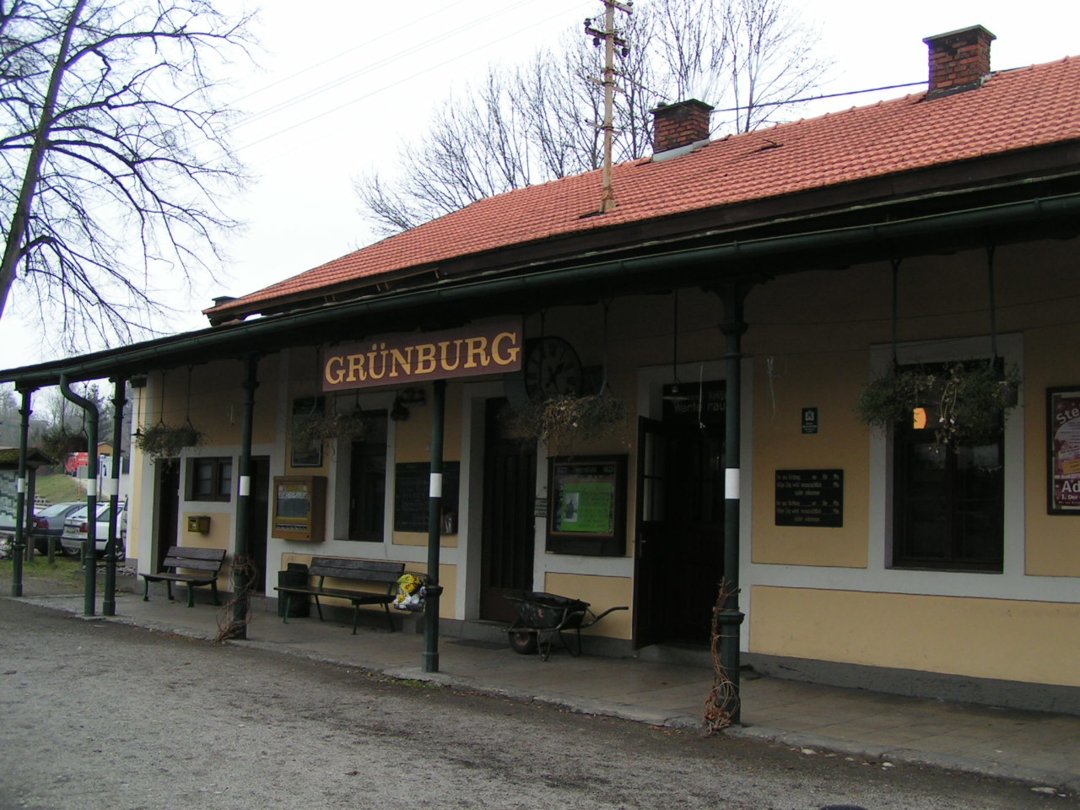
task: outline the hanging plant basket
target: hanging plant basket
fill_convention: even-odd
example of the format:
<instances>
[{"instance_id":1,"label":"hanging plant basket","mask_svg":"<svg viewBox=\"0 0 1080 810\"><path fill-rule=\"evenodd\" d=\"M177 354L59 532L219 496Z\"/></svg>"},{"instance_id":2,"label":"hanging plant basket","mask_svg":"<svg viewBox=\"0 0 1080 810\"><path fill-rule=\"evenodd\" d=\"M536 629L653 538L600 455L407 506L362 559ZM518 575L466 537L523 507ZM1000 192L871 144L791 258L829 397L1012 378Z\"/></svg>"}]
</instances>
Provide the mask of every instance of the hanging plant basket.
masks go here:
<instances>
[{"instance_id":1,"label":"hanging plant basket","mask_svg":"<svg viewBox=\"0 0 1080 810\"><path fill-rule=\"evenodd\" d=\"M371 425L370 417L358 406L349 411L325 413L314 411L309 414L298 414L293 420L293 441L299 445L311 444L327 439L340 438L354 440L362 440L368 435Z\"/></svg>"},{"instance_id":2,"label":"hanging plant basket","mask_svg":"<svg viewBox=\"0 0 1080 810\"><path fill-rule=\"evenodd\" d=\"M947 445L977 445L994 441L1000 434L1009 411L1016 405L1020 382L1019 370L1014 366L1002 370L993 362L951 363L940 367L896 369L874 380L865 387L856 405L858 416L870 427L886 429L899 423L912 420L915 409L922 408L927 416L926 428L934 431L936 443Z\"/></svg>"},{"instance_id":3,"label":"hanging plant basket","mask_svg":"<svg viewBox=\"0 0 1080 810\"><path fill-rule=\"evenodd\" d=\"M513 408L506 413L507 426L514 432L543 441L550 447L565 444L575 439L587 440L599 438L612 434L625 423L627 410L624 402L605 388L600 393L581 396L557 396L544 400L535 400Z\"/></svg>"},{"instance_id":4,"label":"hanging plant basket","mask_svg":"<svg viewBox=\"0 0 1080 810\"><path fill-rule=\"evenodd\" d=\"M173 458L179 455L183 448L198 445L201 439L201 434L189 421L182 425L169 425L162 422L139 431L136 437L136 446L154 460L161 460Z\"/></svg>"},{"instance_id":5,"label":"hanging plant basket","mask_svg":"<svg viewBox=\"0 0 1080 810\"><path fill-rule=\"evenodd\" d=\"M62 426L50 428L43 431L38 440L39 447L47 456L61 464L69 454L79 452L86 452L88 448L88 440L86 434L82 432L76 433L69 432Z\"/></svg>"}]
</instances>

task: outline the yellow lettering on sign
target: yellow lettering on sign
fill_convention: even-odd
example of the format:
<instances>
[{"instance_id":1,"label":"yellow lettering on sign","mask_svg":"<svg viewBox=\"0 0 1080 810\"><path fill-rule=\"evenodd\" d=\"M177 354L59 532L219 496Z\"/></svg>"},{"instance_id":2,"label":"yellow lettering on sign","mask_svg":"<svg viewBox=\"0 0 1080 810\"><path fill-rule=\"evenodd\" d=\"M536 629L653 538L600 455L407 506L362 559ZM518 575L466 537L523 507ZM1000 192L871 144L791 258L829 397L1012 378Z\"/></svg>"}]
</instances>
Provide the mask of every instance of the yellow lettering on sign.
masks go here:
<instances>
[{"instance_id":1,"label":"yellow lettering on sign","mask_svg":"<svg viewBox=\"0 0 1080 810\"><path fill-rule=\"evenodd\" d=\"M414 346L407 346L404 352L396 348L391 348L391 370L388 377L395 378L401 374L410 375L412 371L412 358Z\"/></svg>"},{"instance_id":2,"label":"yellow lettering on sign","mask_svg":"<svg viewBox=\"0 0 1080 810\"><path fill-rule=\"evenodd\" d=\"M348 356L348 373L346 379L350 382L363 381L367 378L364 370L364 354L354 354Z\"/></svg>"},{"instance_id":3,"label":"yellow lettering on sign","mask_svg":"<svg viewBox=\"0 0 1080 810\"><path fill-rule=\"evenodd\" d=\"M426 343L416 345L416 362L414 372L417 374L430 374L435 370L436 366L435 351L436 353L436 345L432 343Z\"/></svg>"},{"instance_id":4,"label":"yellow lettering on sign","mask_svg":"<svg viewBox=\"0 0 1080 810\"><path fill-rule=\"evenodd\" d=\"M440 351L440 364L443 371L454 371L459 367L461 360L461 345L463 341L460 338L452 341L443 341L438 344ZM448 348L452 343L454 347L454 360L451 366L448 354Z\"/></svg>"},{"instance_id":5,"label":"yellow lettering on sign","mask_svg":"<svg viewBox=\"0 0 1080 810\"><path fill-rule=\"evenodd\" d=\"M464 367L467 368L483 367L488 364L487 339L485 336L466 338L467 357Z\"/></svg>"},{"instance_id":6,"label":"yellow lettering on sign","mask_svg":"<svg viewBox=\"0 0 1080 810\"><path fill-rule=\"evenodd\" d=\"M517 335L513 332L501 332L493 339L491 347L491 354L492 358L496 364L502 366L509 365L517 361L520 351L518 347L513 345L516 341ZM511 344L504 355L503 344Z\"/></svg>"},{"instance_id":7,"label":"yellow lettering on sign","mask_svg":"<svg viewBox=\"0 0 1080 810\"><path fill-rule=\"evenodd\" d=\"M335 356L328 359L323 373L328 384L337 385L343 382L345 376L345 372L343 366L343 359L339 356Z\"/></svg>"}]
</instances>

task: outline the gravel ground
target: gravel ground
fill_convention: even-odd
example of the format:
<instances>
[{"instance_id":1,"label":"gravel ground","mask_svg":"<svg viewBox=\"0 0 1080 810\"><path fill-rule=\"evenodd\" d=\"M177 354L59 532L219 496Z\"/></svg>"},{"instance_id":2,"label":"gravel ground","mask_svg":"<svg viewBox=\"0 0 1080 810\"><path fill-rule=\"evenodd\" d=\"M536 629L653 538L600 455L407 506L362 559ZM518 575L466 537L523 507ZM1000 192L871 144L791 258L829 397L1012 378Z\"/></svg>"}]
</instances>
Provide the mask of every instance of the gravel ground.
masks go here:
<instances>
[{"instance_id":1,"label":"gravel ground","mask_svg":"<svg viewBox=\"0 0 1080 810\"><path fill-rule=\"evenodd\" d=\"M544 706L460 693L421 684L382 680L365 672L256 650L234 643L221 646L101 620L88 620L0 597L0 808L116 810L176 806L203 808L390 807L432 803L443 808L649 808L667 805L738 808L820 808L836 804L877 809L1065 807L1068 800L1034 793L1026 786L914 767L889 768L840 756L812 755L748 740L717 738L568 713Z\"/></svg>"}]
</instances>

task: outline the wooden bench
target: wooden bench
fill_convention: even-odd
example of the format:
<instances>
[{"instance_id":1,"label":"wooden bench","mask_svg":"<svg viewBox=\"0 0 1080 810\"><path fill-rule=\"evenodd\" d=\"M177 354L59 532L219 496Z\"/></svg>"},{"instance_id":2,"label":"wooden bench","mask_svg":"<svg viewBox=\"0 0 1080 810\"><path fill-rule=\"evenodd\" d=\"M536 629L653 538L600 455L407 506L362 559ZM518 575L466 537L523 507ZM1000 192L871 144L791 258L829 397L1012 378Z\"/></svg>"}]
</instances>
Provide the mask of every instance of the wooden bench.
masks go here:
<instances>
[{"instance_id":1,"label":"wooden bench","mask_svg":"<svg viewBox=\"0 0 1080 810\"><path fill-rule=\"evenodd\" d=\"M226 556L226 549L173 546L168 549L163 565L163 570L156 573L144 573L140 574L144 579L144 602L149 600L148 592L150 582L165 581L169 600L173 600L172 582L186 583L188 589L188 607L194 607L194 588L198 586L211 586L214 605L220 605L217 587L217 581Z\"/></svg>"},{"instance_id":2,"label":"wooden bench","mask_svg":"<svg viewBox=\"0 0 1080 810\"><path fill-rule=\"evenodd\" d=\"M317 584L295 585L280 585L275 588L284 600L283 621L287 623L290 611L290 604L293 597L313 597L321 622L323 618L320 597L334 597L350 601L353 607L352 633L356 634L361 605L383 605L390 631L395 631L389 607L396 595L398 578L405 572L405 563L396 562L324 557L313 557L308 572L310 578L317 578ZM326 587L324 583L327 578L380 586L376 589L358 590L336 587Z\"/></svg>"}]
</instances>

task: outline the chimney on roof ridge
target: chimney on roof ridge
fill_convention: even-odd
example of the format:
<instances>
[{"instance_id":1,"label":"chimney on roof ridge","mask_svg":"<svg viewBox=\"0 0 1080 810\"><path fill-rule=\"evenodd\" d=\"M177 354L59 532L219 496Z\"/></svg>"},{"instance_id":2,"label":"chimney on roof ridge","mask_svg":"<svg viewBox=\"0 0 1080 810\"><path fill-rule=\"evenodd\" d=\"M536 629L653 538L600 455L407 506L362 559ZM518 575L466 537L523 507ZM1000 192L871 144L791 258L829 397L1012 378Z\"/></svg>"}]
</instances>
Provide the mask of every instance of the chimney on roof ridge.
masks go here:
<instances>
[{"instance_id":1,"label":"chimney on roof ridge","mask_svg":"<svg viewBox=\"0 0 1080 810\"><path fill-rule=\"evenodd\" d=\"M990 73L990 59L991 43L996 36L980 25L928 37L923 40L929 48L929 65L928 98L933 98L979 87Z\"/></svg>"},{"instance_id":2,"label":"chimney on roof ridge","mask_svg":"<svg viewBox=\"0 0 1080 810\"><path fill-rule=\"evenodd\" d=\"M687 146L702 141L708 141L710 133L710 115L714 108L696 98L670 104L660 104L651 111L654 117L654 155Z\"/></svg>"}]
</instances>

